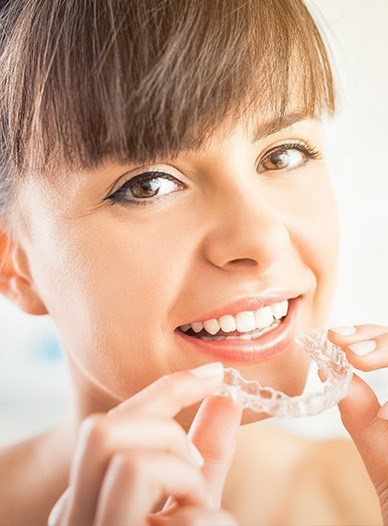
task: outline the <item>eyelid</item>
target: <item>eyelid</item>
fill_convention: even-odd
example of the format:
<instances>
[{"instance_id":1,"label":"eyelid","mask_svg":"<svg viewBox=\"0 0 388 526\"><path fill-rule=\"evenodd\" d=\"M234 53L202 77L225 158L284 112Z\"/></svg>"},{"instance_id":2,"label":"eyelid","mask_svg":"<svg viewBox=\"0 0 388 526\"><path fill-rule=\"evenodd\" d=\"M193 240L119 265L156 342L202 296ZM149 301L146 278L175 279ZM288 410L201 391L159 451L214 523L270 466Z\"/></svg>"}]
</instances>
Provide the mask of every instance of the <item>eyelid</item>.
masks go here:
<instances>
[{"instance_id":1,"label":"eyelid","mask_svg":"<svg viewBox=\"0 0 388 526\"><path fill-rule=\"evenodd\" d=\"M306 149L311 150L316 150L308 141L299 139L286 139L288 140L284 140L278 144L272 145L267 149L265 151L262 155L263 158L273 151L276 151L283 148L286 149L290 148L293 146L299 146L306 147Z\"/></svg>"},{"instance_id":2,"label":"eyelid","mask_svg":"<svg viewBox=\"0 0 388 526\"><path fill-rule=\"evenodd\" d=\"M125 184L130 180L135 179L135 178L144 174L145 177L151 173L161 173L172 176L179 181L179 179L182 175L178 169L171 165L156 164L146 165L137 168L129 172L126 172L117 178L111 186L106 190L105 194L107 199L117 191ZM180 173L174 174L171 168Z\"/></svg>"},{"instance_id":3,"label":"eyelid","mask_svg":"<svg viewBox=\"0 0 388 526\"><path fill-rule=\"evenodd\" d=\"M321 153L318 148L311 145L307 140L295 139L289 139L274 145L270 147L263 153L259 157L259 159L256 164L255 169L257 170L262 162L272 153L279 151L291 149L299 149L309 155L314 159L321 159L322 157Z\"/></svg>"},{"instance_id":4,"label":"eyelid","mask_svg":"<svg viewBox=\"0 0 388 526\"><path fill-rule=\"evenodd\" d=\"M140 183L144 180L150 181L153 177L152 174L156 174L155 179L164 179L174 181L177 187L185 188L186 184L168 171L157 169L158 170L150 169L146 169L137 174L129 174L129 177L123 181L121 181L117 189L116 189L105 197L102 201L111 201L112 205L120 203L136 206L146 205L152 202L160 202L172 196L175 192L165 195L157 196L141 199L134 196L130 199L125 199L121 194L125 195L129 187L135 184ZM126 183L132 183L127 188Z\"/></svg>"}]
</instances>

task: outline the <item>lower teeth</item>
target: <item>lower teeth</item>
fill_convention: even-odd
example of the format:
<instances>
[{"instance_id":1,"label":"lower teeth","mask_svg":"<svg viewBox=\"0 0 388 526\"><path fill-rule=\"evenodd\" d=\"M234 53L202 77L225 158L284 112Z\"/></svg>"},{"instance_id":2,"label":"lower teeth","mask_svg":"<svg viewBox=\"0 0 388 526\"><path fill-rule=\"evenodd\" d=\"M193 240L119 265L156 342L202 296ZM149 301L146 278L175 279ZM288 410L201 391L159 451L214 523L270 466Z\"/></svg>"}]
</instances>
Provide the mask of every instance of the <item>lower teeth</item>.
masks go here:
<instances>
[{"instance_id":1,"label":"lower teeth","mask_svg":"<svg viewBox=\"0 0 388 526\"><path fill-rule=\"evenodd\" d=\"M249 334L243 334L239 336L236 335L224 337L226 336L199 336L196 338L207 341L232 340L251 340L256 339L263 334L272 330L280 325L281 320L276 320L268 327L261 329Z\"/></svg>"}]
</instances>

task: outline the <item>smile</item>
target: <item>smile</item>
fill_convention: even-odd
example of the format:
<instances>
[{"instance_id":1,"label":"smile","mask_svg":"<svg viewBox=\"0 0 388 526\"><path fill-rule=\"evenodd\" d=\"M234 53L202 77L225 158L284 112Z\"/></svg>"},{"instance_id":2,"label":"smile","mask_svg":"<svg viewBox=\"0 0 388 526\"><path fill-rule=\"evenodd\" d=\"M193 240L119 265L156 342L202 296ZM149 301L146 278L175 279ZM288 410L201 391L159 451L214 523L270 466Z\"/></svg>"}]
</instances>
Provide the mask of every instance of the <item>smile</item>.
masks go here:
<instances>
[{"instance_id":1,"label":"smile","mask_svg":"<svg viewBox=\"0 0 388 526\"><path fill-rule=\"evenodd\" d=\"M196 322L178 327L174 332L180 338L182 343L189 348L225 362L234 363L255 363L273 357L288 348L296 335L294 327L302 296L299 296L261 308L256 311L242 311L232 316L228 314L223 316L202 322Z\"/></svg>"},{"instance_id":2,"label":"smile","mask_svg":"<svg viewBox=\"0 0 388 526\"><path fill-rule=\"evenodd\" d=\"M254 339L278 326L287 315L289 304L288 299L270 306L266 306L254 311L246 311L240 312L235 315L228 314L202 322L196 322L178 327L180 330L190 335L206 341L243 339L248 340Z\"/></svg>"}]
</instances>

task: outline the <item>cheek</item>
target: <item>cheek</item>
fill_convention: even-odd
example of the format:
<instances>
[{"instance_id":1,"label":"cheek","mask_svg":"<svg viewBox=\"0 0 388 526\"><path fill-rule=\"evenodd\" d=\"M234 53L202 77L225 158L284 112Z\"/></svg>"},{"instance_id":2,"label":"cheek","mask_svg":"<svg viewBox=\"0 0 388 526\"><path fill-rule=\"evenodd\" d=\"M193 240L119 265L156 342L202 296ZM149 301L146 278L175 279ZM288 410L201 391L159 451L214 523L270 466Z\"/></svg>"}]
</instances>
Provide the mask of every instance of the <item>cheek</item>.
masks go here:
<instances>
[{"instance_id":1,"label":"cheek","mask_svg":"<svg viewBox=\"0 0 388 526\"><path fill-rule=\"evenodd\" d=\"M34 279L46 305L57 326L64 348L73 355L93 377L124 398L141 389L170 370L184 368L188 359L172 348L172 330L170 312L176 315L176 306L183 287L190 298L190 285L199 281L193 276L198 238L193 234L206 227L202 220L177 207L177 216L160 213L158 220L133 219L123 211L118 212L120 218L111 214L89 215L70 224L70 220L46 218L44 230L40 229L33 250L35 254ZM313 273L316 279L316 292L313 303L314 315L319 319L325 314L332 294L337 256L338 230L336 209L332 191L327 179L322 177L319 182L292 194L286 190L282 196L277 192L275 202L286 212L284 219L289 229L293 244L304 266Z\"/></svg>"},{"instance_id":2,"label":"cheek","mask_svg":"<svg viewBox=\"0 0 388 526\"><path fill-rule=\"evenodd\" d=\"M312 300L312 323L319 325L325 321L335 287L337 275L339 244L339 222L337 206L332 188L329 180L324 171L317 183L310 186L307 191L299 201L299 206L294 210L293 219L289 220L296 248L304 263L314 275L316 286Z\"/></svg>"},{"instance_id":3,"label":"cheek","mask_svg":"<svg viewBox=\"0 0 388 526\"><path fill-rule=\"evenodd\" d=\"M176 363L169 365L169 360L174 360L174 350L170 348L173 328L169 316L183 283L188 279L190 261L184 254L192 253L187 228L181 221L171 224L171 217L153 222L133 222L123 212L121 219L89 216L83 223L78 219L76 228L64 223L52 223L35 246L36 260L35 278L43 300L58 329L62 344L93 377L116 393L125 397L142 388L175 367Z\"/></svg>"}]
</instances>

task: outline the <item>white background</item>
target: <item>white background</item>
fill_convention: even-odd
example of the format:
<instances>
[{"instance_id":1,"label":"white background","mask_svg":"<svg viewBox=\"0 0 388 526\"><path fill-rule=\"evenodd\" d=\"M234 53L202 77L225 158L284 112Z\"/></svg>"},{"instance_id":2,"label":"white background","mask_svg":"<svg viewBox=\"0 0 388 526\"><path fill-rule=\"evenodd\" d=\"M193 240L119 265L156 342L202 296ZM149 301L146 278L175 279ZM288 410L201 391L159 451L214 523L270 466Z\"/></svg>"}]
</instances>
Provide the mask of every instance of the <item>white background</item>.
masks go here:
<instances>
[{"instance_id":1,"label":"white background","mask_svg":"<svg viewBox=\"0 0 388 526\"><path fill-rule=\"evenodd\" d=\"M388 33L385 28L388 17L388 2L384 0L324 0L308 2L329 40L334 55L335 67L340 87L340 106L336 119L324 125L327 158L333 184L339 205L341 225L341 250L339 280L327 326L372 323L388 325L388 180L387 159ZM66 370L56 348L54 328L48 316L36 317L22 313L5 299L0 298L0 445L31 435L55 423L64 411L70 392ZM272 419L262 424L272 423L311 437L348 436L339 419L338 410L335 406L320 415L298 419ZM383 369L370 373L360 373L374 388L382 404L388 397L388 369ZM315 378L310 375L310 385L314 386Z\"/></svg>"}]
</instances>

